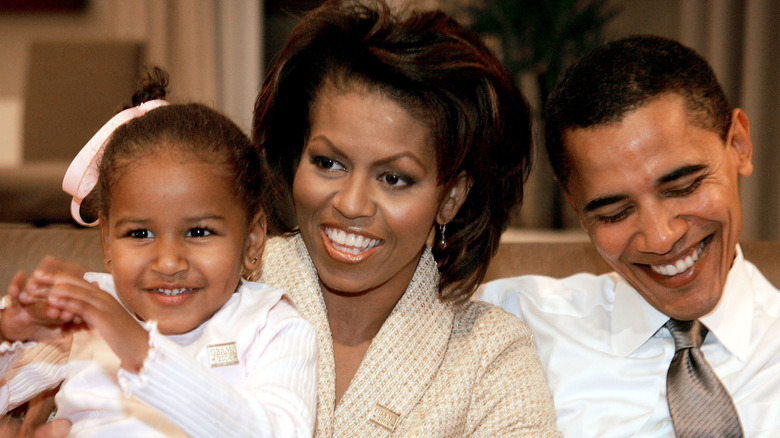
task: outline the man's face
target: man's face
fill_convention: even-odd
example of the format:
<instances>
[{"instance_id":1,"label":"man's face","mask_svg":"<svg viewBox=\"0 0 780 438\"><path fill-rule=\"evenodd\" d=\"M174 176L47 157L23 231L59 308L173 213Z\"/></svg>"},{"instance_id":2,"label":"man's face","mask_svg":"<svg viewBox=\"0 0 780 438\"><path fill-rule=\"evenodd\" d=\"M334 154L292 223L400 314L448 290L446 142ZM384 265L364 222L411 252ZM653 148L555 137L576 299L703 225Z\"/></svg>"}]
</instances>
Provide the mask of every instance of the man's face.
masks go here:
<instances>
[{"instance_id":1,"label":"man's face","mask_svg":"<svg viewBox=\"0 0 780 438\"><path fill-rule=\"evenodd\" d=\"M567 185L567 194L597 250L608 264L630 282L647 301L664 314L679 320L693 320L711 312L719 302L729 270L734 260L742 221L738 189L738 177L752 174L751 147L747 117L739 110L734 111L730 130L725 143L717 133L702 128L691 122L681 96L672 94L656 98L625 116L621 122L567 131L562 139L573 169Z\"/></svg>"}]
</instances>

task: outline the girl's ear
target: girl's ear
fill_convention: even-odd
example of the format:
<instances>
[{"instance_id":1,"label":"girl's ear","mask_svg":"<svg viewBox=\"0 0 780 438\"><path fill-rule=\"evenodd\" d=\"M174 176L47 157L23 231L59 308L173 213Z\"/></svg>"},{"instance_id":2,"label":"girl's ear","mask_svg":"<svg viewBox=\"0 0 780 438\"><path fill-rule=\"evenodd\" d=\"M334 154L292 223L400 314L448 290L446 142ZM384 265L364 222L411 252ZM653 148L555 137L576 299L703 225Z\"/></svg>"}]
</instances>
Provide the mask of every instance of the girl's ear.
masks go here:
<instances>
[{"instance_id":1,"label":"girl's ear","mask_svg":"<svg viewBox=\"0 0 780 438\"><path fill-rule=\"evenodd\" d=\"M450 222L456 215L460 208L464 203L471 186L472 182L465 172L461 172L442 200L439 207L436 218L436 222L440 225L444 225Z\"/></svg>"},{"instance_id":2,"label":"girl's ear","mask_svg":"<svg viewBox=\"0 0 780 438\"><path fill-rule=\"evenodd\" d=\"M103 252L104 257L104 267L107 272L111 273L111 247L110 232L107 218L100 214L99 219L99 223L101 238L101 244Z\"/></svg>"},{"instance_id":3,"label":"girl's ear","mask_svg":"<svg viewBox=\"0 0 780 438\"><path fill-rule=\"evenodd\" d=\"M265 212L261 211L250 221L247 237L246 246L244 253L244 267L246 270L253 271L257 269L261 266L261 260L266 238L267 224Z\"/></svg>"}]
</instances>

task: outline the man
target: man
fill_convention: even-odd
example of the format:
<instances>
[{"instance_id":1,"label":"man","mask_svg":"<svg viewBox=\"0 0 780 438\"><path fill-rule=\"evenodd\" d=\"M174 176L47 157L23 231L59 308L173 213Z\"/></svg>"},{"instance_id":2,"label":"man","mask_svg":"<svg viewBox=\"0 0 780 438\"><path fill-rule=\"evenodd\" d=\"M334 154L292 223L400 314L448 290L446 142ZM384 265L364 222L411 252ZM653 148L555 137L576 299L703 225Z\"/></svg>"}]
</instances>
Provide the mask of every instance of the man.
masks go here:
<instances>
[{"instance_id":1,"label":"man","mask_svg":"<svg viewBox=\"0 0 780 438\"><path fill-rule=\"evenodd\" d=\"M529 276L498 280L483 287L481 299L498 304L522 318L534 332L538 350L555 398L559 428L567 437L690 436L780 437L780 293L743 257L738 242L742 223L738 179L752 174L752 147L747 116L739 109L731 109L709 65L693 51L671 40L644 36L611 42L589 53L568 70L550 96L546 110L546 147L558 180L600 255L616 272L604 275L579 274L565 279ZM679 379L695 379L696 370L714 370L701 385L714 389L693 393ZM670 330L693 326L693 340L678 340L678 354ZM705 337L699 350L694 339Z\"/></svg>"}]
</instances>

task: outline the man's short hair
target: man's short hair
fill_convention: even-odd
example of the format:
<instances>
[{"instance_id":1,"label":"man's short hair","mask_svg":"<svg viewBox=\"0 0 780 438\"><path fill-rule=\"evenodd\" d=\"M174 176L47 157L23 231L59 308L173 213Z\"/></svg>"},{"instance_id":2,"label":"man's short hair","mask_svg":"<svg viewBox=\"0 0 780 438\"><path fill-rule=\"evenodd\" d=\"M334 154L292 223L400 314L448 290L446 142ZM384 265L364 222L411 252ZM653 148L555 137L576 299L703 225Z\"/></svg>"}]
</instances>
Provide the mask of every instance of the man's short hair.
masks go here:
<instances>
[{"instance_id":1,"label":"man's short hair","mask_svg":"<svg viewBox=\"0 0 780 438\"><path fill-rule=\"evenodd\" d=\"M585 128L619 122L629 113L661 95L677 94L684 98L691 123L718 134L725 140L730 126L731 108L723 91L710 65L693 50L675 41L660 37L646 35L630 37L610 42L588 52L566 71L549 96L545 110L545 141L549 159L560 184L565 190L571 169L562 142L563 136L568 129Z\"/></svg>"}]
</instances>

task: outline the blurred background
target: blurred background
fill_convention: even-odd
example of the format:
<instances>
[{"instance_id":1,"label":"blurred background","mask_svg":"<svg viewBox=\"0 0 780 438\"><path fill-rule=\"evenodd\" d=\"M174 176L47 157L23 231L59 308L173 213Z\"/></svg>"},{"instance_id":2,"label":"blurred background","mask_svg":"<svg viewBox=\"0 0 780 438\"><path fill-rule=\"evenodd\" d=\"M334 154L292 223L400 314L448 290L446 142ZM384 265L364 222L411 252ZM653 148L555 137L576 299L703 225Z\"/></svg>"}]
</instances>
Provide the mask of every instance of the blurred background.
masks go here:
<instances>
[{"instance_id":1,"label":"blurred background","mask_svg":"<svg viewBox=\"0 0 780 438\"><path fill-rule=\"evenodd\" d=\"M61 179L71 159L92 136L130 97L144 65L161 65L171 74L171 101L197 101L216 107L249 131L254 100L267 67L301 14L322 2L311 0L0 0L0 223L22 223L37 226L73 226L69 213L69 197L60 190ZM586 49L607 40L638 33L650 33L679 40L705 56L713 66L732 104L743 108L750 118L754 149L755 174L742 182L744 239L780 239L780 114L777 110L780 94L780 1L765 0L391 0L396 7L441 8L483 35L518 81L536 111L537 127L544 126L538 109L561 70ZM540 145L524 203L512 222L516 229L567 230L579 228L573 214L556 187Z\"/></svg>"}]
</instances>

